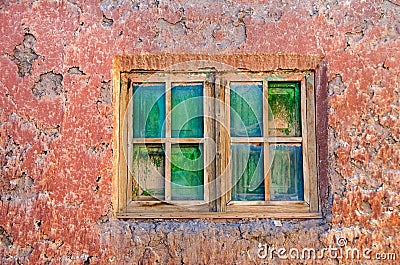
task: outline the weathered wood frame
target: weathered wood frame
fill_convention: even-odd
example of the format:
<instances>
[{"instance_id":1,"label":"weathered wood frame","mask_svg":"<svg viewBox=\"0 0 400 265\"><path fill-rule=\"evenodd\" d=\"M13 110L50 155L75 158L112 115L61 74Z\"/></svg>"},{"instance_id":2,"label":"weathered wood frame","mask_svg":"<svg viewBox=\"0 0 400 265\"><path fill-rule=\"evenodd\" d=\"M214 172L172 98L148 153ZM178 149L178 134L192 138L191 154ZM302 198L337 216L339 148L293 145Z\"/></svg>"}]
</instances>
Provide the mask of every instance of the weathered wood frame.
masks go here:
<instances>
[{"instance_id":1,"label":"weathered wood frame","mask_svg":"<svg viewBox=\"0 0 400 265\"><path fill-rule=\"evenodd\" d=\"M231 201L231 191L227 189L223 199L227 206L222 206L224 211L237 213L242 212L257 212L263 215L267 212L288 213L296 209L293 217L298 213L313 213L318 212L318 186L316 162L315 118L314 79L314 75L313 71L280 71L272 73L268 72L246 73L243 81L236 73L226 73L221 75L217 75L217 83L225 83L225 96L219 99L224 102L229 106L230 91L229 82L236 82L241 81L258 83L262 82L263 90L263 129L264 135L260 137L250 137L246 138L236 137L231 137L227 131L227 138L231 140L229 144L240 143L262 143L264 148L264 161L265 201ZM269 156L269 143L298 143L302 144L303 166L304 190L304 202L294 201L270 201L270 172L268 168L271 162ZM300 137L272 136L271 138L268 134L268 81L296 81L300 83L301 101L301 124L302 132ZM222 181L225 182L223 186L228 187L232 187L231 178L231 174L223 175ZM228 107L224 115L225 124L226 128L230 128L229 120L230 114ZM223 157L230 157L230 150L225 149L221 151ZM231 165L217 162L217 164L227 168L231 172ZM224 79L224 81L218 81L218 78Z\"/></svg>"},{"instance_id":2,"label":"weathered wood frame","mask_svg":"<svg viewBox=\"0 0 400 265\"><path fill-rule=\"evenodd\" d=\"M316 56L289 55L135 55L133 56L115 56L113 64L114 106L114 135L113 150L115 150L113 157L113 203L116 216L120 218L317 218L321 217L321 210L318 191L318 178L326 176L319 176L320 171L318 167L316 136L316 114L315 89L325 85L315 83L314 72L318 73L317 82L324 79L319 77L321 73L320 66L323 58ZM129 151L132 143L140 143L142 139L136 139L126 146L128 139L133 139L124 125L130 123L125 114L129 109L129 83L136 78L141 79L144 71L149 74L161 71L170 66L179 63L181 67L162 72L165 76L175 76L174 80L178 80L179 76L185 76L189 72L209 72L215 79L215 72L219 72L210 96L214 97L224 103L229 103L228 78L220 78L224 75L231 73L225 69L219 69L214 66L210 67L210 62L218 62L218 64L227 64L240 69L255 80L260 80L260 75L264 85L269 81L277 80L283 76L285 81L296 80L301 80L302 116L302 128L308 128L301 138L293 137L282 140L279 139L275 142L300 142L307 149L303 154L305 176L305 202L276 201L229 203L229 190L226 181L230 176L229 170L224 170L229 162L230 142L229 131L211 122L205 123L205 129L213 132L215 142L217 147L215 164L208 169L212 176L209 181L219 175L222 181L216 181L215 186L210 186L209 192L217 195L218 199L209 204L200 206L185 202L172 205L153 201L143 202L133 202L129 196L130 191L128 185L131 181L125 155ZM220 120L228 121L229 111L226 105L213 102L206 103L203 111L214 111L213 115ZM164 139L151 139L155 142L164 143ZM195 68L189 62L199 60ZM129 73L129 80L124 80L124 73ZM262 139L266 143L270 143L269 139ZM266 199L270 195L266 189ZM263 159L269 160L266 154ZM264 102L268 96L264 94ZM270 179L266 174L265 179Z\"/></svg>"},{"instance_id":3,"label":"weathered wood frame","mask_svg":"<svg viewBox=\"0 0 400 265\"><path fill-rule=\"evenodd\" d=\"M123 113L127 113L122 120L121 141L123 145L124 157L128 156L128 170L121 169L121 176L126 176L120 178L120 186L126 188L126 194L122 195L122 199L126 199L126 213L156 212L162 215L166 213L184 211L206 212L215 208L215 201L209 201L210 192L215 192L210 183L214 174L215 166L215 162L210 163L204 170L204 200L190 200L186 201L172 200L171 187L171 166L168 160L171 156L172 144L202 144L205 155L209 161L213 155L212 150L212 142L215 138L213 121L206 117L213 117L214 102L209 100L214 97L213 90L214 78L214 74L210 72L178 73L171 74L160 72L152 72L140 71L133 73L121 73L121 109ZM135 183L135 180L130 169L132 169L132 152L134 144L154 144L159 143L164 144L165 154L165 197L163 201L157 200L143 200L143 198L136 200L132 199L132 190L130 183ZM133 128L132 116L132 86L138 84L164 83L166 89L165 93L166 103L165 138L133 138L132 130L127 128ZM172 84L177 84L182 83L188 84L195 83L201 83L203 86L203 105L204 117L204 136L201 138L172 138L171 133L171 92Z\"/></svg>"}]
</instances>

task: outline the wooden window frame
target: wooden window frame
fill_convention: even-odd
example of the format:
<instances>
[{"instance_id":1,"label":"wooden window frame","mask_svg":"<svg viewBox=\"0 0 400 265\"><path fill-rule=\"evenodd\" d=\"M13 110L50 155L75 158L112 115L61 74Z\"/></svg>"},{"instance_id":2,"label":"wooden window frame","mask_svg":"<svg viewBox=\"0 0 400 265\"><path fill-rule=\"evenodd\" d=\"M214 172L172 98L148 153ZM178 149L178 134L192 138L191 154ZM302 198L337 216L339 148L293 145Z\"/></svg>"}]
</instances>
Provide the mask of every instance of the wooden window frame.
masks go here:
<instances>
[{"instance_id":1,"label":"wooden window frame","mask_svg":"<svg viewBox=\"0 0 400 265\"><path fill-rule=\"evenodd\" d=\"M132 148L134 144L163 144L165 149L165 157L171 157L172 144L202 144L206 156L210 161L211 151L211 144L210 139L215 139L213 122L206 118L204 118L204 135L200 138L173 138L171 134L172 132L171 117L170 113L172 108L171 104L172 84L183 83L203 83L203 111L205 117L209 117L213 115L213 103L207 99L214 97L213 92L212 85L214 81L213 77L213 73L205 72L184 73L180 72L171 73L147 71L138 71L134 73L121 73L121 92L120 96L127 99L122 102L129 105L121 106L123 112L128 113L125 117L126 121L122 125L122 132L127 133L127 138L123 140L123 147L127 147L126 154L132 154ZM132 128L132 108L129 103L132 97L132 89L128 89L134 84L159 83L162 81L166 83L166 104L165 137L159 138L133 138L131 131L126 128ZM208 212L214 208L214 203L206 203L210 196L210 185L204 185L204 200L190 200L184 201L172 200L171 187L171 167L170 163L165 163L165 197L163 201L157 200L146 201L136 200L132 200L132 193L128 185L123 182L131 183L133 176L127 171L127 178L122 178L120 184L126 186L126 195L122 193L123 199L127 201L126 206L127 212L156 212L162 215L167 212L186 211L188 207L198 212ZM204 169L204 182L209 183L211 178L215 175L215 162L213 162ZM128 164L128 169L132 168L132 164ZM133 159L127 159L130 163Z\"/></svg>"},{"instance_id":2,"label":"wooden window frame","mask_svg":"<svg viewBox=\"0 0 400 265\"><path fill-rule=\"evenodd\" d=\"M293 55L135 55L131 56L115 56L113 64L114 106L113 178L113 202L115 215L119 218L284 218L321 218L321 205L319 181L324 170L319 169L322 160L318 153L319 145L316 132L317 123L321 118L317 116L317 89L321 89L323 57L315 56ZM205 171L205 181L212 182L217 176L221 176L214 184L204 189L205 194L216 194L218 198L204 205L198 205L190 201L176 202L172 204L158 201L132 201L130 185L132 179L125 154L131 154L132 140L132 132L126 128L132 121L127 118L132 116L128 106L131 95L130 82L142 82L147 79L150 74L156 80L166 80L167 111L169 110L170 96L170 83L175 82L204 82L204 96L217 99L204 103L204 113L222 120L223 124L209 121L204 123L204 138L176 140L171 138L167 130L165 139L145 139L146 143L162 143L170 147L173 142L203 142L206 156L212 156L211 145L206 139L212 139L216 142L215 160ZM231 142L241 141L241 139L230 138L229 132L222 127L229 128L229 109L225 104L229 105L229 81L239 81L237 73L245 74L247 80L263 82L263 107L266 114L268 81L297 81L301 83L301 117L302 137L289 137L272 139L266 136L249 139L250 142L261 142L264 146L264 165L268 164L268 144L274 142L302 142L303 151L304 201L269 201L269 173L265 174L266 201L230 201L230 177L229 162ZM190 79L190 72L205 76L203 79ZM171 174L166 162L166 178ZM264 115L263 130L266 130L266 115ZM143 139L136 139L135 143L140 143ZM225 68L225 64L235 68ZM167 119L167 129L171 121ZM221 102L226 104L214 103Z\"/></svg>"}]
</instances>

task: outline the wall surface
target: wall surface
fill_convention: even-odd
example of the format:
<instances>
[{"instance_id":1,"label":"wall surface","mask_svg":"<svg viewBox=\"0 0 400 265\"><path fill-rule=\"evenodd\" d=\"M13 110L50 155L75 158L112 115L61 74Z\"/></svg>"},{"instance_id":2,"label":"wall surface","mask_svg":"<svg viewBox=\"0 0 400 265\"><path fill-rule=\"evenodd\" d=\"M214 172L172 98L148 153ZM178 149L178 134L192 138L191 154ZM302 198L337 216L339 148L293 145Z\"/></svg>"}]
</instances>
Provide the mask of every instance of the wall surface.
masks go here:
<instances>
[{"instance_id":1,"label":"wall surface","mask_svg":"<svg viewBox=\"0 0 400 265\"><path fill-rule=\"evenodd\" d=\"M275 247L320 249L338 245L338 239L344 240L347 247L372 250L370 257L376 259L378 254L395 253L400 247L400 62L400 0L337 1L287 0L257 1L183 1L147 0L33 1L0 0L0 252L0 264L258 264L272 261L257 257L260 243ZM273 220L247 220L127 221L115 219L112 214L112 139L113 125L111 71L113 56L119 54L146 53L219 53L313 54L324 56L327 63L328 89L328 170L329 183L324 201L324 218L316 220L287 220L280 223ZM273 264L301 264L305 263L336 264L383 264L383 262L362 257L358 260L327 256L323 259L283 260L274 255Z\"/></svg>"}]
</instances>

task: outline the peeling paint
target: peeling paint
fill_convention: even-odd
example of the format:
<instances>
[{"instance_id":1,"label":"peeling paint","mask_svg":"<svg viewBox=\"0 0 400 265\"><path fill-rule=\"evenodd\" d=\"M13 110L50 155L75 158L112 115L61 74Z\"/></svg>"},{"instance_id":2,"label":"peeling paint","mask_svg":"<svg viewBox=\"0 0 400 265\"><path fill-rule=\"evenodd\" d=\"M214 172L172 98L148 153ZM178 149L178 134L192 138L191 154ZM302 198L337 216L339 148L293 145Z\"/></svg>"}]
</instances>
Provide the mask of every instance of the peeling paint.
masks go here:
<instances>
[{"instance_id":1,"label":"peeling paint","mask_svg":"<svg viewBox=\"0 0 400 265\"><path fill-rule=\"evenodd\" d=\"M398 252L400 217L400 84L400 37L400 4L398 0L366 1L283 1L218 1L98 0L83 1L70 0L66 1L8 1L0 5L1 32L0 44L0 264L133 264L261 264L265 261L257 258L258 243L267 243L274 247L309 247L322 248L334 245L339 238L345 238L349 247L359 248L370 247L376 252ZM175 53L317 54L325 58L328 76L325 100L328 106L328 156L327 169L329 181L323 188L329 192L323 199L323 218L319 220L281 220L281 226L276 226L274 220L119 220L112 216L112 155L113 106L111 75L112 59L116 54ZM315 260L316 264L374 264L378 261L335 259ZM310 260L298 260L292 264L315 263ZM270 263L286 263L276 257Z\"/></svg>"}]
</instances>

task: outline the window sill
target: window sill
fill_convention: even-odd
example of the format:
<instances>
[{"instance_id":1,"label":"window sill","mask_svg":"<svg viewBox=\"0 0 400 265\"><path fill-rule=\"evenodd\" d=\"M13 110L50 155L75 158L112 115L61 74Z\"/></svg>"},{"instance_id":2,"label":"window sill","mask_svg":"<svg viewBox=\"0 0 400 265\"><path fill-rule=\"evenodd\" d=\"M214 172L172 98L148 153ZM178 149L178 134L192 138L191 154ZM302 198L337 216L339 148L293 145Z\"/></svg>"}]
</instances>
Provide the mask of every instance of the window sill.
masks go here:
<instances>
[{"instance_id":1,"label":"window sill","mask_svg":"<svg viewBox=\"0 0 400 265\"><path fill-rule=\"evenodd\" d=\"M159 203L155 204L151 202L148 204L139 204L135 202L129 203L125 212L121 212L117 213L117 218L130 219L191 219L195 218L204 219L230 219L259 218L288 219L318 219L323 217L320 212L311 212L308 204L304 202L292 201L274 201L266 203L260 202L258 205L250 202L231 202L227 207L226 212L211 212L208 205L195 205L189 206L177 205L173 205L165 203ZM243 203L247 205L243 208Z\"/></svg>"},{"instance_id":2,"label":"window sill","mask_svg":"<svg viewBox=\"0 0 400 265\"><path fill-rule=\"evenodd\" d=\"M140 212L118 213L116 218L127 219L245 219L249 218L264 219L291 219L289 220L298 219L321 219L322 217L321 213L294 213L284 212L286 213L278 212L259 213L239 212L234 211L230 212L221 213L211 212L168 212L162 213Z\"/></svg>"}]
</instances>

